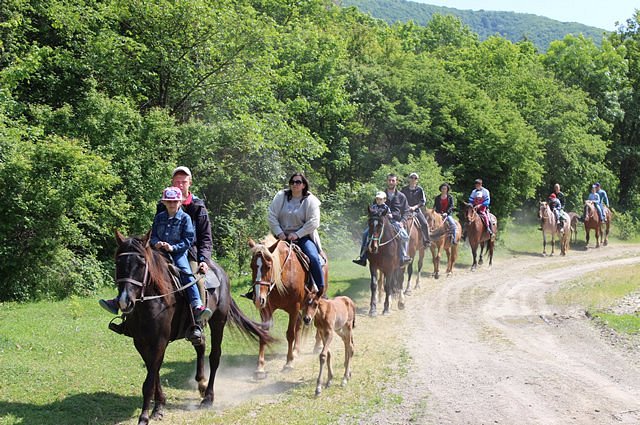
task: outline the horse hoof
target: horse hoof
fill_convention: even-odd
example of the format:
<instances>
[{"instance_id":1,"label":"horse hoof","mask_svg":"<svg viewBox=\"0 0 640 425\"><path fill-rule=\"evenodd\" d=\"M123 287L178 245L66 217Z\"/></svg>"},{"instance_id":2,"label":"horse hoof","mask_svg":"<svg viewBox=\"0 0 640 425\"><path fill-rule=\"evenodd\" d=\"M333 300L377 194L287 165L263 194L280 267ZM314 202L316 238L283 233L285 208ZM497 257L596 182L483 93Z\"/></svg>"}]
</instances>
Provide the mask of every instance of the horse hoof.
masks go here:
<instances>
[{"instance_id":1,"label":"horse hoof","mask_svg":"<svg viewBox=\"0 0 640 425\"><path fill-rule=\"evenodd\" d=\"M377 314L376 310L370 310L368 314L370 318L371 317L376 317L377 315Z\"/></svg>"},{"instance_id":2,"label":"horse hoof","mask_svg":"<svg viewBox=\"0 0 640 425\"><path fill-rule=\"evenodd\" d=\"M294 370L293 366L291 364L287 363L288 364L285 364L282 370L282 372L290 372Z\"/></svg>"},{"instance_id":3,"label":"horse hoof","mask_svg":"<svg viewBox=\"0 0 640 425\"><path fill-rule=\"evenodd\" d=\"M317 387L315 391L315 396L317 396L315 397L320 396L321 392L322 392L321 387Z\"/></svg>"},{"instance_id":4,"label":"horse hoof","mask_svg":"<svg viewBox=\"0 0 640 425\"><path fill-rule=\"evenodd\" d=\"M384 310L382 314L384 315L382 316L387 316L391 314L390 310Z\"/></svg>"},{"instance_id":5,"label":"horse hoof","mask_svg":"<svg viewBox=\"0 0 640 425\"><path fill-rule=\"evenodd\" d=\"M254 374L254 379L257 380L263 380L267 378L267 374L266 371L255 371Z\"/></svg>"},{"instance_id":6,"label":"horse hoof","mask_svg":"<svg viewBox=\"0 0 640 425\"><path fill-rule=\"evenodd\" d=\"M398 302L398 309L400 310L404 310L405 306L406 305L402 302Z\"/></svg>"},{"instance_id":7,"label":"horse hoof","mask_svg":"<svg viewBox=\"0 0 640 425\"><path fill-rule=\"evenodd\" d=\"M440 278L440 275L439 274L435 274L434 276L434 280L435 278L436 280Z\"/></svg>"},{"instance_id":8,"label":"horse hoof","mask_svg":"<svg viewBox=\"0 0 640 425\"><path fill-rule=\"evenodd\" d=\"M412 291L408 289L409 290L407 290L404 292L405 296L410 296L412 295Z\"/></svg>"},{"instance_id":9,"label":"horse hoof","mask_svg":"<svg viewBox=\"0 0 640 425\"><path fill-rule=\"evenodd\" d=\"M200 408L203 409L208 409L213 407L213 400L208 398L204 398L201 402L200 404Z\"/></svg>"}]
</instances>

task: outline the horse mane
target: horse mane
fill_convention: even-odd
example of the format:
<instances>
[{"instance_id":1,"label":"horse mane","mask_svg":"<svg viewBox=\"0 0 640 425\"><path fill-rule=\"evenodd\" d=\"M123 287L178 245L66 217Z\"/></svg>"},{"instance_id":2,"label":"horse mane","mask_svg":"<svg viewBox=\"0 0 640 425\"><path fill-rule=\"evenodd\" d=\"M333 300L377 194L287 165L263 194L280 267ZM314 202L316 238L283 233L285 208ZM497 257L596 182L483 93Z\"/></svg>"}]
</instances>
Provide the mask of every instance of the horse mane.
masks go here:
<instances>
[{"instance_id":1,"label":"horse mane","mask_svg":"<svg viewBox=\"0 0 640 425\"><path fill-rule=\"evenodd\" d=\"M271 271L273 281L278 292L281 294L285 294L285 287L282 280L282 267L280 253L277 248L279 240L271 235L267 235L261 242L257 244L251 249L253 256L260 255L265 259L270 260L272 264ZM276 241L270 244L267 243L274 241Z\"/></svg>"},{"instance_id":2,"label":"horse mane","mask_svg":"<svg viewBox=\"0 0 640 425\"><path fill-rule=\"evenodd\" d=\"M144 257L147 265L150 278L151 285L155 287L161 295L168 293L171 286L171 280L167 261L165 257L157 251L152 249L148 244L146 240L140 237L131 237L126 239L118 248L116 252L116 256L125 252L135 252Z\"/></svg>"}]
</instances>

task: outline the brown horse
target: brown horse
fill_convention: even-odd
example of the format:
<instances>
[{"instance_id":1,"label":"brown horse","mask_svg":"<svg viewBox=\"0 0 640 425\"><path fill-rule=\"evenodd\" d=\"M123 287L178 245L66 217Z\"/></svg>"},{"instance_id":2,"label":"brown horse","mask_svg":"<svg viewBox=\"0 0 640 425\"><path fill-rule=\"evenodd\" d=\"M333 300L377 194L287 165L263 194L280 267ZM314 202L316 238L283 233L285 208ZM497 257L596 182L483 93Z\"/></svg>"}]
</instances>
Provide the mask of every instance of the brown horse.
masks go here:
<instances>
[{"instance_id":1,"label":"brown horse","mask_svg":"<svg viewBox=\"0 0 640 425\"><path fill-rule=\"evenodd\" d=\"M578 214L574 212L573 212L566 213L569 215L570 229L570 236L569 240L570 244L573 243L577 243L577 235L578 237L577 227L579 220L579 214Z\"/></svg>"},{"instance_id":2,"label":"brown horse","mask_svg":"<svg viewBox=\"0 0 640 425\"><path fill-rule=\"evenodd\" d=\"M599 248L601 242L604 246L608 246L608 237L610 229L610 223L613 217L611 210L607 207L603 205L603 211L606 221L604 231L602 225L597 209L593 201L587 200L584 207L584 224L586 236L586 245L589 245L590 234L590 230L594 228L596 240L596 248Z\"/></svg>"},{"instance_id":3,"label":"brown horse","mask_svg":"<svg viewBox=\"0 0 640 425\"><path fill-rule=\"evenodd\" d=\"M411 257L411 261L407 266L407 284L404 291L405 295L411 295L411 280L413 272L413 264L417 253L418 255L418 262L417 266L415 284L414 288L419 288L420 274L423 266L425 250L422 240L422 230L419 222L414 213L409 219L406 228L408 235L409 233L410 238L407 251L407 255Z\"/></svg>"},{"instance_id":4,"label":"brown horse","mask_svg":"<svg viewBox=\"0 0 640 425\"><path fill-rule=\"evenodd\" d=\"M400 234L390 221L387 215L379 215L369 209L368 229L370 240L368 247L368 257L371 280L370 285L371 295L369 316L377 316L376 293L379 280L384 287L385 295L383 314L390 314L390 298L394 295L399 295L398 306L399 310L404 308L403 277L403 270L401 266L399 255Z\"/></svg>"},{"instance_id":5,"label":"brown horse","mask_svg":"<svg viewBox=\"0 0 640 425\"><path fill-rule=\"evenodd\" d=\"M132 337L136 348L144 361L147 373L142 389L143 395L143 405L137 424L148 424L151 399L155 401L151 419L162 419L166 399L162 389L159 373L168 344L175 340L184 338L192 324L193 317L182 288L174 289L172 277L166 257L148 246L149 233L143 238L126 238L116 230L117 249L115 261L116 267L115 274L118 287L118 304L126 318L123 326L125 335ZM211 351L209 355L209 378L205 378L204 369L205 343L195 346L197 357L195 378L203 399L200 406L207 407L212 405L214 398L213 388L216 372L220 362L223 333L227 319L245 334L265 345L270 344L273 340L260 324L252 321L243 314L230 295L228 276L219 266L215 265L212 269L221 282L218 288L207 291L207 305L214 312L208 323L211 329Z\"/></svg>"},{"instance_id":6,"label":"brown horse","mask_svg":"<svg viewBox=\"0 0 640 425\"><path fill-rule=\"evenodd\" d=\"M250 239L249 243L252 253L251 265L254 288L254 303L258 310L263 321L271 327L273 323L273 312L279 309L285 311L289 316L288 326L286 334L288 344L287 359L283 370L289 370L293 368L292 363L298 352L300 345L300 313L306 293L305 288L311 275L303 265L298 254L299 248L294 244L271 237L264 243L256 243ZM261 341L259 349L257 368L254 375L257 379L266 378L264 353L265 345ZM328 287L328 268L326 263L323 267L325 284L325 291Z\"/></svg>"},{"instance_id":7,"label":"brown horse","mask_svg":"<svg viewBox=\"0 0 640 425\"><path fill-rule=\"evenodd\" d=\"M473 262L471 270L475 271L478 265L483 265L483 252L486 250L489 254L489 265L491 267L495 241L497 234L497 222L494 215L489 213L490 223L493 233L492 237L487 232L480 216L474 206L467 202L463 202L463 215L465 219L465 224L467 239L472 250ZM477 249L480 245L480 254L478 262L477 259Z\"/></svg>"},{"instance_id":8,"label":"brown horse","mask_svg":"<svg viewBox=\"0 0 640 425\"><path fill-rule=\"evenodd\" d=\"M450 222L443 219L442 215L438 213L433 209L427 209L426 216L430 229L433 229L431 233L431 239L432 243L430 248L432 256L434 269L433 276L435 279L439 279L439 268L442 251L445 251L447 256L447 265L446 272L447 276L451 276L453 272L453 268L458 256L458 246L462 233L462 228L459 222L454 219L456 228L455 243L453 243L450 225Z\"/></svg>"},{"instance_id":9,"label":"brown horse","mask_svg":"<svg viewBox=\"0 0 640 425\"><path fill-rule=\"evenodd\" d=\"M541 221L543 240L543 250L542 255L546 256L547 233L551 234L551 257L554 253L555 243L555 236L558 235L560 246L562 256L566 255L569 246L570 228L570 220L565 220L561 229L558 228L555 216L547 202L541 201L539 206L538 217Z\"/></svg>"},{"instance_id":10,"label":"brown horse","mask_svg":"<svg viewBox=\"0 0 640 425\"><path fill-rule=\"evenodd\" d=\"M320 366L316 384L315 396L321 395L322 387L322 375L325 362L327 366L327 380L325 385L327 389L331 384L333 377L330 346L335 332L342 338L345 349L344 375L342 381L342 386L346 385L351 376L351 362L354 352L353 330L355 326L356 306L350 298L345 296L338 296L331 300L319 298L314 291L307 291L302 314L304 323L308 325L313 320L323 345L322 350L319 355Z\"/></svg>"}]
</instances>

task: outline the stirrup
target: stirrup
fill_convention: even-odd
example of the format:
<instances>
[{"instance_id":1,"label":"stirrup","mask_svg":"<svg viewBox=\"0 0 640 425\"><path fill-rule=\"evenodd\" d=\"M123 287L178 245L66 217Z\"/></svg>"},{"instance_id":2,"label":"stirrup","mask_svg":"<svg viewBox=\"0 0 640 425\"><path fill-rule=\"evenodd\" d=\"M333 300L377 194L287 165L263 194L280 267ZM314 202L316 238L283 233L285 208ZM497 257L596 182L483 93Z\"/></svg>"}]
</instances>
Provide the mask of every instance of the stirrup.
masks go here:
<instances>
[{"instance_id":1,"label":"stirrup","mask_svg":"<svg viewBox=\"0 0 640 425\"><path fill-rule=\"evenodd\" d=\"M108 329L112 331L117 334L121 335L124 334L124 319L123 321L119 323L115 323L114 320L119 319L123 319L123 316L119 316L112 318L108 325Z\"/></svg>"}]
</instances>

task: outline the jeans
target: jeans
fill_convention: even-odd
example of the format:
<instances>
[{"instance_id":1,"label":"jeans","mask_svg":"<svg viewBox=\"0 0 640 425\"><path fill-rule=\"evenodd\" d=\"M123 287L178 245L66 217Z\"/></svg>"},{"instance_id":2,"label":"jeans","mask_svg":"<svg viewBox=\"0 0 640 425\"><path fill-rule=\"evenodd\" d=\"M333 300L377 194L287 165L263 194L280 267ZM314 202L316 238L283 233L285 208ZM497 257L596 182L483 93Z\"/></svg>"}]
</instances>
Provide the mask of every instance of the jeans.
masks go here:
<instances>
[{"instance_id":1,"label":"jeans","mask_svg":"<svg viewBox=\"0 0 640 425\"><path fill-rule=\"evenodd\" d=\"M319 293L322 293L324 288L324 279L320 257L320 255L317 246L309 236L305 236L295 241L295 242L309 258L310 264L310 273L318 289Z\"/></svg>"},{"instance_id":2,"label":"jeans","mask_svg":"<svg viewBox=\"0 0 640 425\"><path fill-rule=\"evenodd\" d=\"M174 263L180 270L180 280L183 285L190 283L193 279L192 272L186 251L184 253L177 256L172 256ZM195 284L185 289L185 293L191 306L195 308L201 306L202 303L197 285Z\"/></svg>"}]
</instances>

